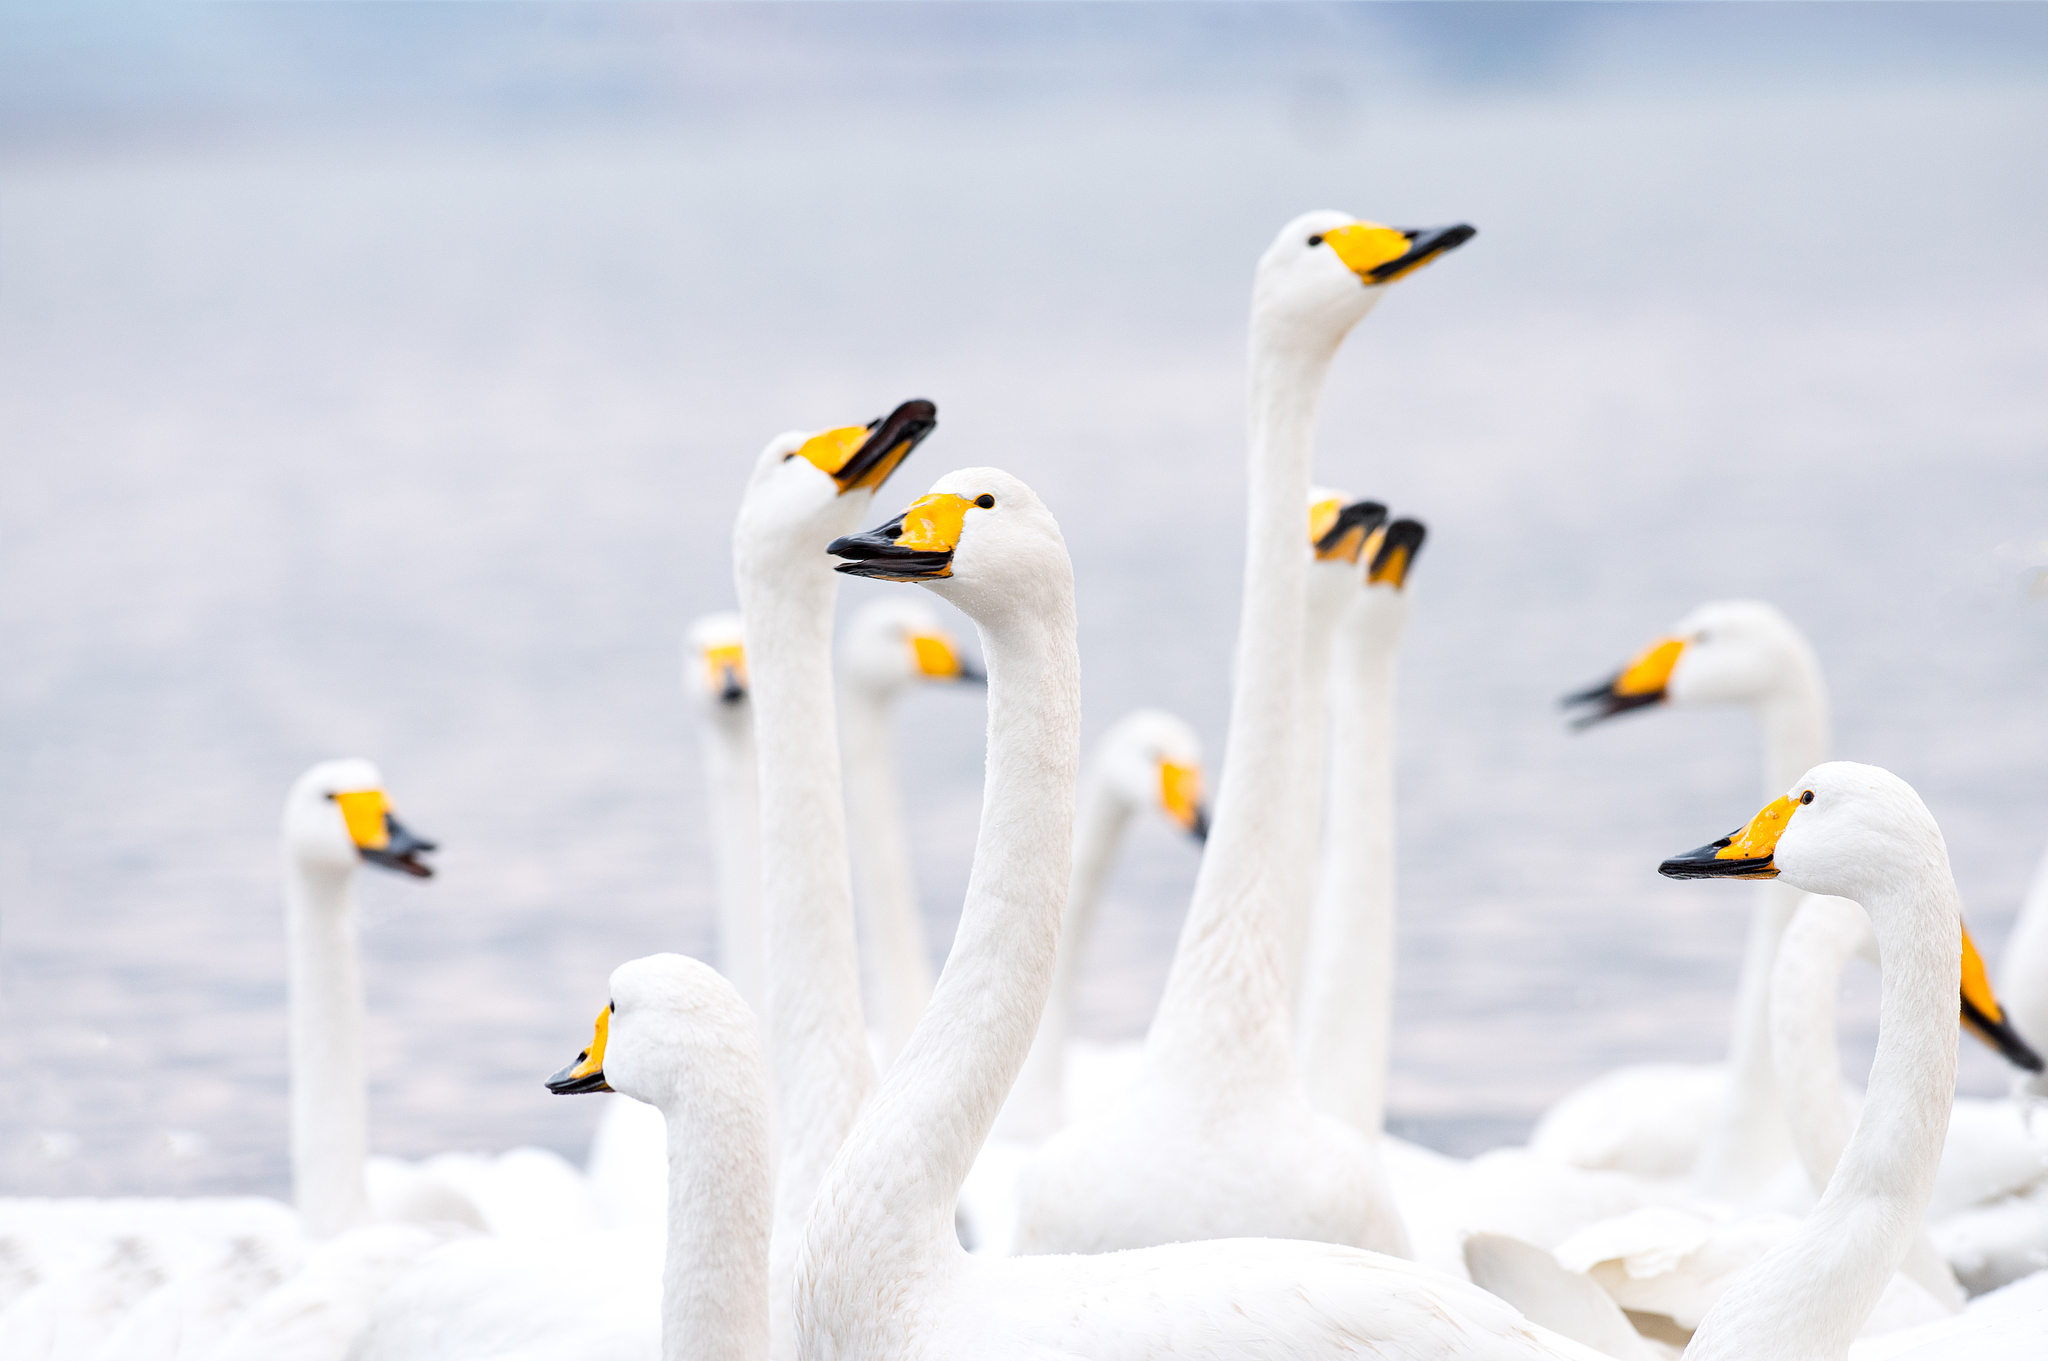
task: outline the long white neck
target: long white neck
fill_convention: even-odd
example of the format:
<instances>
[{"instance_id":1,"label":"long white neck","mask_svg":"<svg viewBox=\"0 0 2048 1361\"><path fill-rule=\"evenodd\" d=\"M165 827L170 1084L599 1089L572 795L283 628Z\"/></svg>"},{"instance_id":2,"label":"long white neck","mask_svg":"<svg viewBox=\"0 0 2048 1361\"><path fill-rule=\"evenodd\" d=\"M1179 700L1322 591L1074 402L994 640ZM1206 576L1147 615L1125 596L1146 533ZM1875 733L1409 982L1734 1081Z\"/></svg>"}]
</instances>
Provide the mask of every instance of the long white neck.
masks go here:
<instances>
[{"instance_id":1,"label":"long white neck","mask_svg":"<svg viewBox=\"0 0 2048 1361\"><path fill-rule=\"evenodd\" d=\"M1171 1086L1189 1097L1243 1100L1248 1083L1253 1089L1294 1081L1291 1003L1280 943L1289 877L1278 849L1290 845L1289 823L1299 815L1293 793L1298 767L1307 556L1302 544L1317 399L1341 336L1321 336L1277 325L1254 309L1249 381L1250 431L1247 552L1228 741L1212 826L1173 964L1147 1040L1144 1081Z\"/></svg>"},{"instance_id":2,"label":"long white neck","mask_svg":"<svg viewBox=\"0 0 2048 1361\"><path fill-rule=\"evenodd\" d=\"M368 1219L368 1204L364 1173L367 1150L366 1080L363 1047L364 999L358 945L358 923L353 891L354 869L303 862L286 852L285 885L289 978L290 1124L294 1198L307 1234L324 1239Z\"/></svg>"},{"instance_id":3,"label":"long white neck","mask_svg":"<svg viewBox=\"0 0 2048 1361\"><path fill-rule=\"evenodd\" d=\"M758 775L751 700L723 703L707 716L703 751L707 801L711 809L718 908L720 970L761 1020L764 1052L769 1042L765 942L760 907L761 876Z\"/></svg>"},{"instance_id":4,"label":"long white neck","mask_svg":"<svg viewBox=\"0 0 2048 1361\"><path fill-rule=\"evenodd\" d=\"M1339 620L1359 592L1360 572L1356 564L1311 560L1306 571L1296 780L1293 787L1294 811L1287 829L1290 840L1281 859L1285 880L1279 935L1285 984L1298 1017L1306 957L1311 941L1318 847L1325 829L1326 760L1331 669Z\"/></svg>"},{"instance_id":5,"label":"long white neck","mask_svg":"<svg viewBox=\"0 0 2048 1361\"><path fill-rule=\"evenodd\" d=\"M820 1181L873 1084L874 1070L865 1039L852 913L830 659L830 640L837 581L821 543L759 521L750 504L744 504L735 532L736 581L746 625L759 762L762 904L766 933L772 1061L784 1142L777 1181L774 1238L771 1254L772 1300L779 1317L789 1304L788 1288L801 1234ZM777 1325L772 1337L779 1356L795 1345L793 1329Z\"/></svg>"},{"instance_id":6,"label":"long white neck","mask_svg":"<svg viewBox=\"0 0 2048 1361\"><path fill-rule=\"evenodd\" d=\"M1842 970L1870 928L1861 906L1844 898L1805 895L1781 942L1772 979L1771 999L1773 1051L1782 1104L1798 1155L1816 1194L1825 1191L1851 1135L1853 1117L1841 1080L1836 1013ZM1924 1229L1919 1229L1901 1269L1952 1311L1962 1309L1965 1295Z\"/></svg>"},{"instance_id":7,"label":"long white neck","mask_svg":"<svg viewBox=\"0 0 2048 1361\"><path fill-rule=\"evenodd\" d=\"M2000 962L1999 995L2014 1029L2034 1043L2048 1038L2048 855L2044 855L2031 881Z\"/></svg>"},{"instance_id":8,"label":"long white neck","mask_svg":"<svg viewBox=\"0 0 2048 1361\"><path fill-rule=\"evenodd\" d=\"M1070 573L990 617L978 617L989 676L989 722L985 793L975 855L958 932L926 1014L846 1145L823 1191L800 1270L806 1299L866 1298L962 1256L953 1223L957 1194L1026 1056L1050 988L1060 919L1068 886L1079 757L1079 668ZM885 1332L897 1324L885 1317L869 1324ZM875 1349L852 1345L841 1354L874 1354Z\"/></svg>"},{"instance_id":9,"label":"long white neck","mask_svg":"<svg viewBox=\"0 0 2048 1361\"><path fill-rule=\"evenodd\" d=\"M1771 1063L1770 978L1781 939L1802 895L1781 882L1759 884L1739 977L1729 1059L1729 1095L1703 1144L1694 1179L1703 1194L1739 1203L1752 1201L1766 1190L1791 1153L1789 1131L1779 1101L1780 1086ZM1830 733L1825 689L1816 664L1806 655L1798 657L1777 690L1754 707L1761 731L1765 798L1775 799L1808 770L1829 758Z\"/></svg>"},{"instance_id":10,"label":"long white neck","mask_svg":"<svg viewBox=\"0 0 2048 1361\"><path fill-rule=\"evenodd\" d=\"M1930 1197L1953 1099L1957 1057L1956 999L1960 990L1959 904L1944 858L1919 866L1866 902L1884 963L1879 1040L1862 1115L1818 1204L1790 1239L1743 1275L1707 1314L1686 1352L1689 1361L1739 1357L1746 1361L1840 1359L1908 1252Z\"/></svg>"},{"instance_id":11,"label":"long white neck","mask_svg":"<svg viewBox=\"0 0 2048 1361\"><path fill-rule=\"evenodd\" d=\"M1409 606L1405 593L1385 585L1360 591L1338 632L1332 691L1330 746L1339 756L1331 775L1325 850L1314 910L1302 1013L1301 1057L1304 1084L1312 1104L1373 1136L1383 1131L1392 1005L1395 908L1394 823L1394 745L1395 661Z\"/></svg>"},{"instance_id":12,"label":"long white neck","mask_svg":"<svg viewBox=\"0 0 2048 1361\"><path fill-rule=\"evenodd\" d=\"M904 1045L931 996L933 971L923 929L890 738L890 697L874 688L851 683L842 689L841 722L848 816L854 850L853 862L868 1010L881 1037L881 1064L886 1070Z\"/></svg>"},{"instance_id":13,"label":"long white neck","mask_svg":"<svg viewBox=\"0 0 2048 1361\"><path fill-rule=\"evenodd\" d=\"M756 1048L735 1046L707 1067L698 1069L662 1109L667 1131L668 1173L667 1246L663 1265L662 1346L663 1361L762 1361L770 1352L770 1143L767 1088Z\"/></svg>"},{"instance_id":14,"label":"long white neck","mask_svg":"<svg viewBox=\"0 0 2048 1361\"><path fill-rule=\"evenodd\" d=\"M1026 1059L995 1126L996 1137L1033 1144L1051 1135L1064 1123L1063 1094L1065 1054L1070 1032L1079 965L1116 852L1134 811L1099 765L1091 766L1083 780L1079 797L1071 876L1059 932L1056 963L1045 1008Z\"/></svg>"}]
</instances>

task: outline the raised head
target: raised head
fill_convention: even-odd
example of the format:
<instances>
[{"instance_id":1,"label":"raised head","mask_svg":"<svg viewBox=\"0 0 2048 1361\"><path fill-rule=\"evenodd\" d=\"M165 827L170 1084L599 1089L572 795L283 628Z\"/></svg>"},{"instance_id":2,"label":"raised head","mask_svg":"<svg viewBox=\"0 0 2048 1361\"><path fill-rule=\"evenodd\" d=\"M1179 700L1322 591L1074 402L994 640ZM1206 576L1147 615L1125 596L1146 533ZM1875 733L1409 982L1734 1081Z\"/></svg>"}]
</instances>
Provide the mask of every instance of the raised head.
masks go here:
<instances>
[{"instance_id":1,"label":"raised head","mask_svg":"<svg viewBox=\"0 0 2048 1361\"><path fill-rule=\"evenodd\" d=\"M349 758L323 761L300 776L287 794L283 822L284 839L291 854L301 863L346 872L363 862L419 878L432 877L433 869L420 857L436 849L436 844L411 832L395 817L378 769L367 760Z\"/></svg>"},{"instance_id":2,"label":"raised head","mask_svg":"<svg viewBox=\"0 0 2048 1361\"><path fill-rule=\"evenodd\" d=\"M1792 693L1819 672L1810 644L1778 609L1761 601L1722 601L1700 605L1663 636L1653 641L1606 681L1566 697L1564 704L1584 710L1573 721L1581 728L1632 710L1663 703L1735 703L1762 705Z\"/></svg>"}]
</instances>

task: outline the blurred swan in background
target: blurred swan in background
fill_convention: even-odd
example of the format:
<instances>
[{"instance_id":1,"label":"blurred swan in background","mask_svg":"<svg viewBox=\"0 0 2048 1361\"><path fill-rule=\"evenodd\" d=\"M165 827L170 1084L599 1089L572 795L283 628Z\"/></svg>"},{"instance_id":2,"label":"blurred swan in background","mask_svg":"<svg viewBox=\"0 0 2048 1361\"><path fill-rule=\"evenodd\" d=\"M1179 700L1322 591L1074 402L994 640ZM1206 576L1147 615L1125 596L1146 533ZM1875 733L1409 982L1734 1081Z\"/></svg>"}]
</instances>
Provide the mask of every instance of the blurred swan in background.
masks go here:
<instances>
[{"instance_id":1,"label":"blurred swan in background","mask_svg":"<svg viewBox=\"0 0 2048 1361\"><path fill-rule=\"evenodd\" d=\"M1301 508L1308 497L1314 415L1328 366L1345 337L1395 282L1471 237L1469 226L1404 233L1324 210L1289 222L1262 257L1255 275L1250 351L1249 537L1227 755L1211 833L1188 916L1133 1090L1110 1112L1057 1133L1031 1158L1020 1187L1019 1251L1089 1251L1242 1235L1312 1239L1406 1251L1406 1239L1372 1140L1309 1105L1293 1059L1293 1006L1283 942L1291 867L1281 863L1296 834L1298 758L1307 717L1301 711L1307 559L1301 550Z\"/></svg>"},{"instance_id":2,"label":"blurred swan in background","mask_svg":"<svg viewBox=\"0 0 2048 1361\"><path fill-rule=\"evenodd\" d=\"M893 706L914 684L978 684L984 677L967 665L933 609L921 600L885 596L862 605L846 621L839 647L839 719L859 942L867 1015L875 1035L878 1067L886 1070L907 1039L930 996L934 969L921 914L890 731Z\"/></svg>"}]
</instances>

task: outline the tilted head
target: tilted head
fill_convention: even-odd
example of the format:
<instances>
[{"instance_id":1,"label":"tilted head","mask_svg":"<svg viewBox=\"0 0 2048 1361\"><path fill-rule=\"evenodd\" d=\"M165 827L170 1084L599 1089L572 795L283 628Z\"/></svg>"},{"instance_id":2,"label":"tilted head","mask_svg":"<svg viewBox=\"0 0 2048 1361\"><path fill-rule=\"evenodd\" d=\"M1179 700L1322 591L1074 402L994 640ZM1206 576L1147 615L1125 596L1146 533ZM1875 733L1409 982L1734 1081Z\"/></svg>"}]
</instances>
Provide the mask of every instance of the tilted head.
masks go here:
<instances>
[{"instance_id":1,"label":"tilted head","mask_svg":"<svg viewBox=\"0 0 2048 1361\"><path fill-rule=\"evenodd\" d=\"M941 625L937 612L913 593L893 593L868 602L852 613L842 633L839 651L841 675L848 684L890 700L911 685L922 682L982 683L986 677L965 661L952 635Z\"/></svg>"},{"instance_id":2,"label":"tilted head","mask_svg":"<svg viewBox=\"0 0 2048 1361\"><path fill-rule=\"evenodd\" d=\"M762 451L743 501L736 529L736 544L746 547L760 535L828 538L858 521L873 493L936 427L936 407L929 401L915 398L865 426L846 426L815 433L791 432L775 437Z\"/></svg>"},{"instance_id":3,"label":"tilted head","mask_svg":"<svg viewBox=\"0 0 2048 1361\"><path fill-rule=\"evenodd\" d=\"M708 707L730 709L743 705L747 697L747 675L742 618L737 612L720 612L699 617L688 629L685 642L682 677L685 693Z\"/></svg>"},{"instance_id":4,"label":"tilted head","mask_svg":"<svg viewBox=\"0 0 2048 1361\"><path fill-rule=\"evenodd\" d=\"M980 621L1018 609L1039 610L1063 592L1070 600L1073 576L1062 534L1049 511L1027 485L1007 473L991 468L969 468L946 475L899 516L872 530L833 541L826 551L844 559L838 571L883 580L913 582L928 586Z\"/></svg>"},{"instance_id":5,"label":"tilted head","mask_svg":"<svg viewBox=\"0 0 2048 1361\"><path fill-rule=\"evenodd\" d=\"M319 763L300 776L288 793L284 809L283 836L288 853L301 864L348 872L362 861L420 878L432 877L433 869L419 858L437 846L405 829L392 812L377 768L365 759L336 759Z\"/></svg>"},{"instance_id":6,"label":"tilted head","mask_svg":"<svg viewBox=\"0 0 2048 1361\"><path fill-rule=\"evenodd\" d=\"M598 1015L593 1040L573 1061L546 1080L547 1089L559 1095L613 1091L665 1109L690 1088L716 1082L736 1066L760 1068L756 1018L729 982L706 964L677 954L658 954L624 963L611 974L608 1004Z\"/></svg>"},{"instance_id":7,"label":"tilted head","mask_svg":"<svg viewBox=\"0 0 2048 1361\"><path fill-rule=\"evenodd\" d=\"M1818 676L1818 664L1810 644L1781 612L1764 601L1725 601L1701 605L1641 652L1609 680L1567 697L1565 704L1590 706L1574 723L1580 728L1634 709L1661 703L1740 703L1758 706L1798 692Z\"/></svg>"},{"instance_id":8,"label":"tilted head","mask_svg":"<svg viewBox=\"0 0 2048 1361\"><path fill-rule=\"evenodd\" d=\"M1375 538L1366 573L1366 585L1371 589L1404 596L1410 573L1426 538L1426 527L1421 521L1406 517L1390 522Z\"/></svg>"},{"instance_id":9,"label":"tilted head","mask_svg":"<svg viewBox=\"0 0 2048 1361\"><path fill-rule=\"evenodd\" d=\"M1389 286L1470 239L1477 231L1468 225L1420 229L1388 228L1333 209L1305 213L1284 226L1258 263L1254 287L1253 315L1261 321L1294 327L1328 341L1338 340L1370 310Z\"/></svg>"},{"instance_id":10,"label":"tilted head","mask_svg":"<svg viewBox=\"0 0 2048 1361\"><path fill-rule=\"evenodd\" d=\"M1157 709L1139 709L1118 720L1097 742L1092 766L1098 776L1129 808L1157 810L1198 840L1207 840L1208 818L1203 796L1200 740L1191 727L1178 717Z\"/></svg>"},{"instance_id":11,"label":"tilted head","mask_svg":"<svg viewBox=\"0 0 2048 1361\"><path fill-rule=\"evenodd\" d=\"M1356 567L1386 520L1387 508L1383 503L1369 500L1354 500L1345 493L1325 487L1313 487L1309 494L1309 516L1308 537L1314 560L1319 563L1346 564Z\"/></svg>"},{"instance_id":12,"label":"tilted head","mask_svg":"<svg viewBox=\"0 0 2048 1361\"><path fill-rule=\"evenodd\" d=\"M1827 762L1808 771L1785 796L1770 802L1737 832L1660 864L1659 872L1671 878L1780 879L1806 892L1852 899L1876 916L1901 878L1951 874L1945 842L1930 812L1908 783L1882 768L1849 762ZM2040 1073L2043 1062L2009 1024L1988 982L1983 963L1965 927L1961 937L1963 973L1961 1015L1975 1033L2017 1066Z\"/></svg>"}]
</instances>

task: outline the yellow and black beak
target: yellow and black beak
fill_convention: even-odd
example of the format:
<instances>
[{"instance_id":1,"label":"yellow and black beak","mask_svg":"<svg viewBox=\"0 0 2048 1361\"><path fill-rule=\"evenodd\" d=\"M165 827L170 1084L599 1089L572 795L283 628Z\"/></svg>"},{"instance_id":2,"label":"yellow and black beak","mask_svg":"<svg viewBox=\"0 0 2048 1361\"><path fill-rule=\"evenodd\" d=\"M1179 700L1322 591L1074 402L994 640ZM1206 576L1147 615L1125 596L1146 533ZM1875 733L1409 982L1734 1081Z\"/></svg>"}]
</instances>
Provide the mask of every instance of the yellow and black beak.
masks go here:
<instances>
[{"instance_id":1,"label":"yellow and black beak","mask_svg":"<svg viewBox=\"0 0 2048 1361\"><path fill-rule=\"evenodd\" d=\"M704 653L707 670L706 682L709 692L727 706L745 699L747 692L747 673L743 643L732 643L708 648Z\"/></svg>"},{"instance_id":2,"label":"yellow and black beak","mask_svg":"<svg viewBox=\"0 0 2048 1361\"><path fill-rule=\"evenodd\" d=\"M1316 559L1320 561L1341 560L1356 564L1368 539L1385 521L1388 510L1384 504L1368 500L1345 505L1333 498L1311 507L1310 534Z\"/></svg>"},{"instance_id":3,"label":"yellow and black beak","mask_svg":"<svg viewBox=\"0 0 2048 1361\"><path fill-rule=\"evenodd\" d=\"M1396 590L1404 589L1408 573L1426 538L1426 528L1420 521L1403 517L1387 525L1367 571L1367 585L1389 584Z\"/></svg>"},{"instance_id":4,"label":"yellow and black beak","mask_svg":"<svg viewBox=\"0 0 2048 1361\"><path fill-rule=\"evenodd\" d=\"M969 663L960 653L950 637L942 633L912 634L910 640L920 676L929 680L954 682L964 684L986 684L987 677Z\"/></svg>"},{"instance_id":5,"label":"yellow and black beak","mask_svg":"<svg viewBox=\"0 0 2048 1361\"><path fill-rule=\"evenodd\" d=\"M2011 1025L1991 987L1984 963L1965 926L1962 933L1961 1021L1965 1028L2015 1066L2032 1074L2044 1071L2043 1059Z\"/></svg>"},{"instance_id":6,"label":"yellow and black beak","mask_svg":"<svg viewBox=\"0 0 2048 1361\"><path fill-rule=\"evenodd\" d=\"M936 427L936 407L931 401L913 398L866 427L850 426L826 431L809 439L788 457L802 457L833 477L841 495L858 490L879 488L905 459Z\"/></svg>"},{"instance_id":7,"label":"yellow and black beak","mask_svg":"<svg viewBox=\"0 0 2048 1361\"><path fill-rule=\"evenodd\" d=\"M1768 804L1746 826L1729 836L1659 864L1659 874L1678 879L1725 878L1756 879L1776 878L1778 871L1773 862L1774 849L1800 802L1784 796Z\"/></svg>"},{"instance_id":8,"label":"yellow and black beak","mask_svg":"<svg viewBox=\"0 0 2048 1361\"><path fill-rule=\"evenodd\" d=\"M965 515L975 504L957 495L937 492L918 499L902 515L875 529L835 540L826 547L829 554L849 560L836 565L838 572L881 580L912 582L941 579L952 576L952 558L962 531Z\"/></svg>"},{"instance_id":9,"label":"yellow and black beak","mask_svg":"<svg viewBox=\"0 0 2048 1361\"><path fill-rule=\"evenodd\" d=\"M1160 764L1162 806L1172 818L1199 842L1205 843L1209 829L1209 818L1202 798L1203 790L1202 776L1199 767L1162 760Z\"/></svg>"},{"instance_id":10,"label":"yellow and black beak","mask_svg":"<svg viewBox=\"0 0 2048 1361\"><path fill-rule=\"evenodd\" d=\"M1566 708L1582 705L1593 706L1572 720L1574 729L1582 729L1625 712L1663 702L1671 675L1685 646L1683 638L1665 637L1653 643L1606 682L1566 696L1562 702Z\"/></svg>"},{"instance_id":11,"label":"yellow and black beak","mask_svg":"<svg viewBox=\"0 0 2048 1361\"><path fill-rule=\"evenodd\" d=\"M328 796L340 807L350 836L363 861L420 878L433 877L433 868L418 858L437 849L437 843L415 835L395 818L382 791L373 789L332 793Z\"/></svg>"},{"instance_id":12,"label":"yellow and black beak","mask_svg":"<svg viewBox=\"0 0 2048 1361\"><path fill-rule=\"evenodd\" d=\"M608 1021L613 1008L609 1005L597 1015L593 1042L573 1061L546 1080L548 1090L559 1095L613 1091L604 1078L603 1064L608 1035Z\"/></svg>"},{"instance_id":13,"label":"yellow and black beak","mask_svg":"<svg viewBox=\"0 0 2048 1361\"><path fill-rule=\"evenodd\" d=\"M1466 224L1420 229L1399 229L1363 221L1346 224L1320 237L1367 286L1386 284L1404 277L1441 255L1455 249L1476 235L1476 228Z\"/></svg>"}]
</instances>

